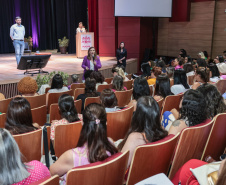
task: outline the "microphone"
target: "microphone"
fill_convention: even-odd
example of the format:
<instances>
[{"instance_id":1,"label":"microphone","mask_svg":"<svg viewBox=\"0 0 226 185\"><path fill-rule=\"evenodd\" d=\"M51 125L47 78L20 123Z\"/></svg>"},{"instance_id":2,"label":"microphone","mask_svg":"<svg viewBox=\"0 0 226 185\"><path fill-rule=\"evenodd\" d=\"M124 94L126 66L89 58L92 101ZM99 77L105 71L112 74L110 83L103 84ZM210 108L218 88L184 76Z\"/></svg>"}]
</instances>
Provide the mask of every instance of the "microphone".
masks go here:
<instances>
[{"instance_id":1,"label":"microphone","mask_svg":"<svg viewBox=\"0 0 226 185\"><path fill-rule=\"evenodd\" d=\"M94 55L92 55L93 61L94 63Z\"/></svg>"}]
</instances>

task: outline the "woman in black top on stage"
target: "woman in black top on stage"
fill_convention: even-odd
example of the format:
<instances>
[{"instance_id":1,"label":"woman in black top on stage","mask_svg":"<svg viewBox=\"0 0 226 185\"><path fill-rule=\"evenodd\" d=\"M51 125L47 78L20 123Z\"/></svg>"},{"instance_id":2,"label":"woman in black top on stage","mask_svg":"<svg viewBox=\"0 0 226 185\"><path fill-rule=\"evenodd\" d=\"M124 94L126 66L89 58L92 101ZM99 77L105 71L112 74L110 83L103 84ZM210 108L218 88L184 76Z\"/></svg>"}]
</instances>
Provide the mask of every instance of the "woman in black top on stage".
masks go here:
<instances>
[{"instance_id":1,"label":"woman in black top on stage","mask_svg":"<svg viewBox=\"0 0 226 185\"><path fill-rule=\"evenodd\" d=\"M126 61L127 55L127 51L124 46L125 46L124 42L121 42L119 48L117 50L117 55L116 53L117 57L117 65L123 65L126 69Z\"/></svg>"}]
</instances>

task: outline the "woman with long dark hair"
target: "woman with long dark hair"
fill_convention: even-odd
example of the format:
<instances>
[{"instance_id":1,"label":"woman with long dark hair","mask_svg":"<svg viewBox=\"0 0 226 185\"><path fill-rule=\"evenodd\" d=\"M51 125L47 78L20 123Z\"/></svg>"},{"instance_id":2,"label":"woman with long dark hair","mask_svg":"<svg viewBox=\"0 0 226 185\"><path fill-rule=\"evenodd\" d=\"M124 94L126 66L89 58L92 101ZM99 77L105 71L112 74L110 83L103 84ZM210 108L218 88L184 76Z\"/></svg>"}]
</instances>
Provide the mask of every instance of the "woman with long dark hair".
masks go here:
<instances>
[{"instance_id":1,"label":"woman with long dark hair","mask_svg":"<svg viewBox=\"0 0 226 185\"><path fill-rule=\"evenodd\" d=\"M207 108L207 114L208 118L213 119L217 114L226 112L226 105L225 105L223 97L222 97L217 88L213 85L206 83L208 84L204 84L198 87L197 90L198 91L202 93L206 102Z\"/></svg>"},{"instance_id":2,"label":"woman with long dark hair","mask_svg":"<svg viewBox=\"0 0 226 185\"><path fill-rule=\"evenodd\" d=\"M0 164L1 168L0 173L0 184L3 185L8 185L12 184L17 185L27 185L37 181L46 177L50 177L50 173L47 167L40 162L36 160L28 162L29 163L23 163L22 156L22 154L21 154L18 146L12 135L6 129L0 128Z\"/></svg>"},{"instance_id":3,"label":"woman with long dark hair","mask_svg":"<svg viewBox=\"0 0 226 185\"><path fill-rule=\"evenodd\" d=\"M62 125L72 123L80 120L78 116L78 115L77 111L75 107L73 98L69 95L68 94L64 94L62 95L61 95L58 101L58 103L60 114L62 119L60 120L56 120L52 121L51 126L51 139L54 140L54 135L56 126L58 125Z\"/></svg>"},{"instance_id":4,"label":"woman with long dark hair","mask_svg":"<svg viewBox=\"0 0 226 185\"><path fill-rule=\"evenodd\" d=\"M168 126L169 127L169 134L173 134L175 135L180 132L185 128L197 125L206 121L207 121L207 115L206 102L203 95L199 91L193 90L192 89L187 91L186 91L181 101L180 108L180 112L178 113L179 117L174 121L170 127L169 126L170 125L163 125L164 127Z\"/></svg>"},{"instance_id":5,"label":"woman with long dark hair","mask_svg":"<svg viewBox=\"0 0 226 185\"><path fill-rule=\"evenodd\" d=\"M138 99L143 96L150 96L150 88L149 88L147 80L143 77L139 77L134 80L133 94L133 98L135 98L129 102L128 107L132 106L134 107L134 111L136 111L137 103Z\"/></svg>"},{"instance_id":6,"label":"woman with long dark hair","mask_svg":"<svg viewBox=\"0 0 226 185\"><path fill-rule=\"evenodd\" d=\"M100 92L96 92L96 81L95 79L87 78L85 82L85 94L81 94L77 97L76 101L77 100L81 99L82 101L82 109L81 111L85 110L84 109L84 107L85 99L88 97L96 97L100 96Z\"/></svg>"},{"instance_id":7,"label":"woman with long dark hair","mask_svg":"<svg viewBox=\"0 0 226 185\"><path fill-rule=\"evenodd\" d=\"M62 155L60 157L50 168L51 175L57 175L61 176L65 175L64 178L66 181L66 173L71 169L75 167L84 165L96 162L105 160L110 156L118 152L110 139L107 136L107 117L105 109L102 105L94 103L95 104L89 104L85 109L83 113L83 126L81 131L79 140L76 149L71 149L67 151Z\"/></svg>"},{"instance_id":8,"label":"woman with long dark hair","mask_svg":"<svg viewBox=\"0 0 226 185\"><path fill-rule=\"evenodd\" d=\"M169 95L172 95L170 88L170 80L166 74L162 74L158 76L156 82L155 93L156 95L154 97L155 100L157 101L161 99L162 98L164 98Z\"/></svg>"},{"instance_id":9,"label":"woman with long dark hair","mask_svg":"<svg viewBox=\"0 0 226 185\"><path fill-rule=\"evenodd\" d=\"M118 67L119 65L123 65L125 68L126 70L126 65L127 51L125 48L125 43L123 42L121 42L118 49L117 50L116 52L117 62Z\"/></svg>"},{"instance_id":10,"label":"woman with long dark hair","mask_svg":"<svg viewBox=\"0 0 226 185\"><path fill-rule=\"evenodd\" d=\"M68 91L68 88L65 86L63 86L63 79L61 75L59 74L55 74L52 79L51 88L48 92L48 93L52 93L63 92Z\"/></svg>"},{"instance_id":11,"label":"woman with long dark hair","mask_svg":"<svg viewBox=\"0 0 226 185\"><path fill-rule=\"evenodd\" d=\"M94 47L90 47L88 50L88 55L84 57L83 62L81 67L84 69L83 78L82 77L83 82L85 80L84 75L87 70L98 71L98 69L100 69L102 67L100 59L99 55L98 57L96 51Z\"/></svg>"},{"instance_id":12,"label":"woman with long dark hair","mask_svg":"<svg viewBox=\"0 0 226 185\"><path fill-rule=\"evenodd\" d=\"M134 152L137 146L157 141L167 136L167 131L166 131L161 127L160 120L160 111L158 103L155 101L153 97L149 96L144 96L140 98L139 98L137 102L137 106L135 114L133 116L130 129L129 130L122 142L120 143L118 147L121 152L124 152L128 150L130 151L128 166L130 165L132 158Z\"/></svg>"},{"instance_id":13,"label":"woman with long dark hair","mask_svg":"<svg viewBox=\"0 0 226 185\"><path fill-rule=\"evenodd\" d=\"M19 134L21 134L33 131L41 127L36 123L33 123L30 104L25 98L21 97L17 97L13 99L12 99L8 106L7 114L6 115L6 119L5 128L10 131L10 133L14 135Z\"/></svg>"},{"instance_id":14,"label":"woman with long dark hair","mask_svg":"<svg viewBox=\"0 0 226 185\"><path fill-rule=\"evenodd\" d=\"M179 70L175 70L174 75L174 84L171 88L171 92L175 95L182 93L184 93L187 89L191 89L190 88L187 82L187 75L185 70L183 69L177 69ZM187 65L189 65L188 63Z\"/></svg>"}]
</instances>

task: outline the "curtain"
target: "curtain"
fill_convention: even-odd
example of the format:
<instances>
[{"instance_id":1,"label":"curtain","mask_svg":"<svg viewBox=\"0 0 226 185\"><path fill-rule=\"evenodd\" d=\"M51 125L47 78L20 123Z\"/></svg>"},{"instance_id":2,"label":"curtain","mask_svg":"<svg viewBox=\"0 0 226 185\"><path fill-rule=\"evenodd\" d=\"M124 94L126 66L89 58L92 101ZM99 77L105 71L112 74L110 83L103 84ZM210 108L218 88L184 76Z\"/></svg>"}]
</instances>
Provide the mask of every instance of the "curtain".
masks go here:
<instances>
[{"instance_id":1,"label":"curtain","mask_svg":"<svg viewBox=\"0 0 226 185\"><path fill-rule=\"evenodd\" d=\"M89 32L94 32L94 45L96 49L97 53L99 53L99 49L98 32L98 0L88 0L88 16L89 28Z\"/></svg>"},{"instance_id":2,"label":"curtain","mask_svg":"<svg viewBox=\"0 0 226 185\"><path fill-rule=\"evenodd\" d=\"M14 48L12 42L9 36L9 31L10 27L14 24L15 16L20 16L22 19L22 23L25 27L26 32L25 37L32 36L33 42L33 49L38 50L54 49L58 49L58 40L65 36L70 39L68 50L69 53L75 53L76 49L75 36L77 27L79 22L83 22L84 26L87 27L87 0L6 0L0 0L0 53L14 53Z\"/></svg>"}]
</instances>

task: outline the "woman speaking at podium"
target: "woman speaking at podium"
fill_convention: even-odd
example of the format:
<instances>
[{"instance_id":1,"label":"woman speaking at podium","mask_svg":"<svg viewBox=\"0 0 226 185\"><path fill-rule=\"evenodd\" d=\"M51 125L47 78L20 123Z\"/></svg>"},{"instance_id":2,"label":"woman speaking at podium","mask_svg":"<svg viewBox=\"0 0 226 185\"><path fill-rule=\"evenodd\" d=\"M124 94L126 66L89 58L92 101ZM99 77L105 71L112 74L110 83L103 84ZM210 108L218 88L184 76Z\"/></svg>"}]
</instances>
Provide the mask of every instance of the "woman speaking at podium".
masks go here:
<instances>
[{"instance_id":1,"label":"woman speaking at podium","mask_svg":"<svg viewBox=\"0 0 226 185\"><path fill-rule=\"evenodd\" d=\"M78 28L76 30L76 34L80 32L83 33L85 33L86 32L85 27L84 27L82 22L79 22Z\"/></svg>"},{"instance_id":2,"label":"woman speaking at podium","mask_svg":"<svg viewBox=\"0 0 226 185\"><path fill-rule=\"evenodd\" d=\"M83 83L85 79L84 76L85 72L88 70L98 71L98 68L99 70L102 66L100 60L100 59L97 55L94 47L90 47L88 50L88 55L84 57L83 62L81 67L84 69L83 78L82 77Z\"/></svg>"}]
</instances>

